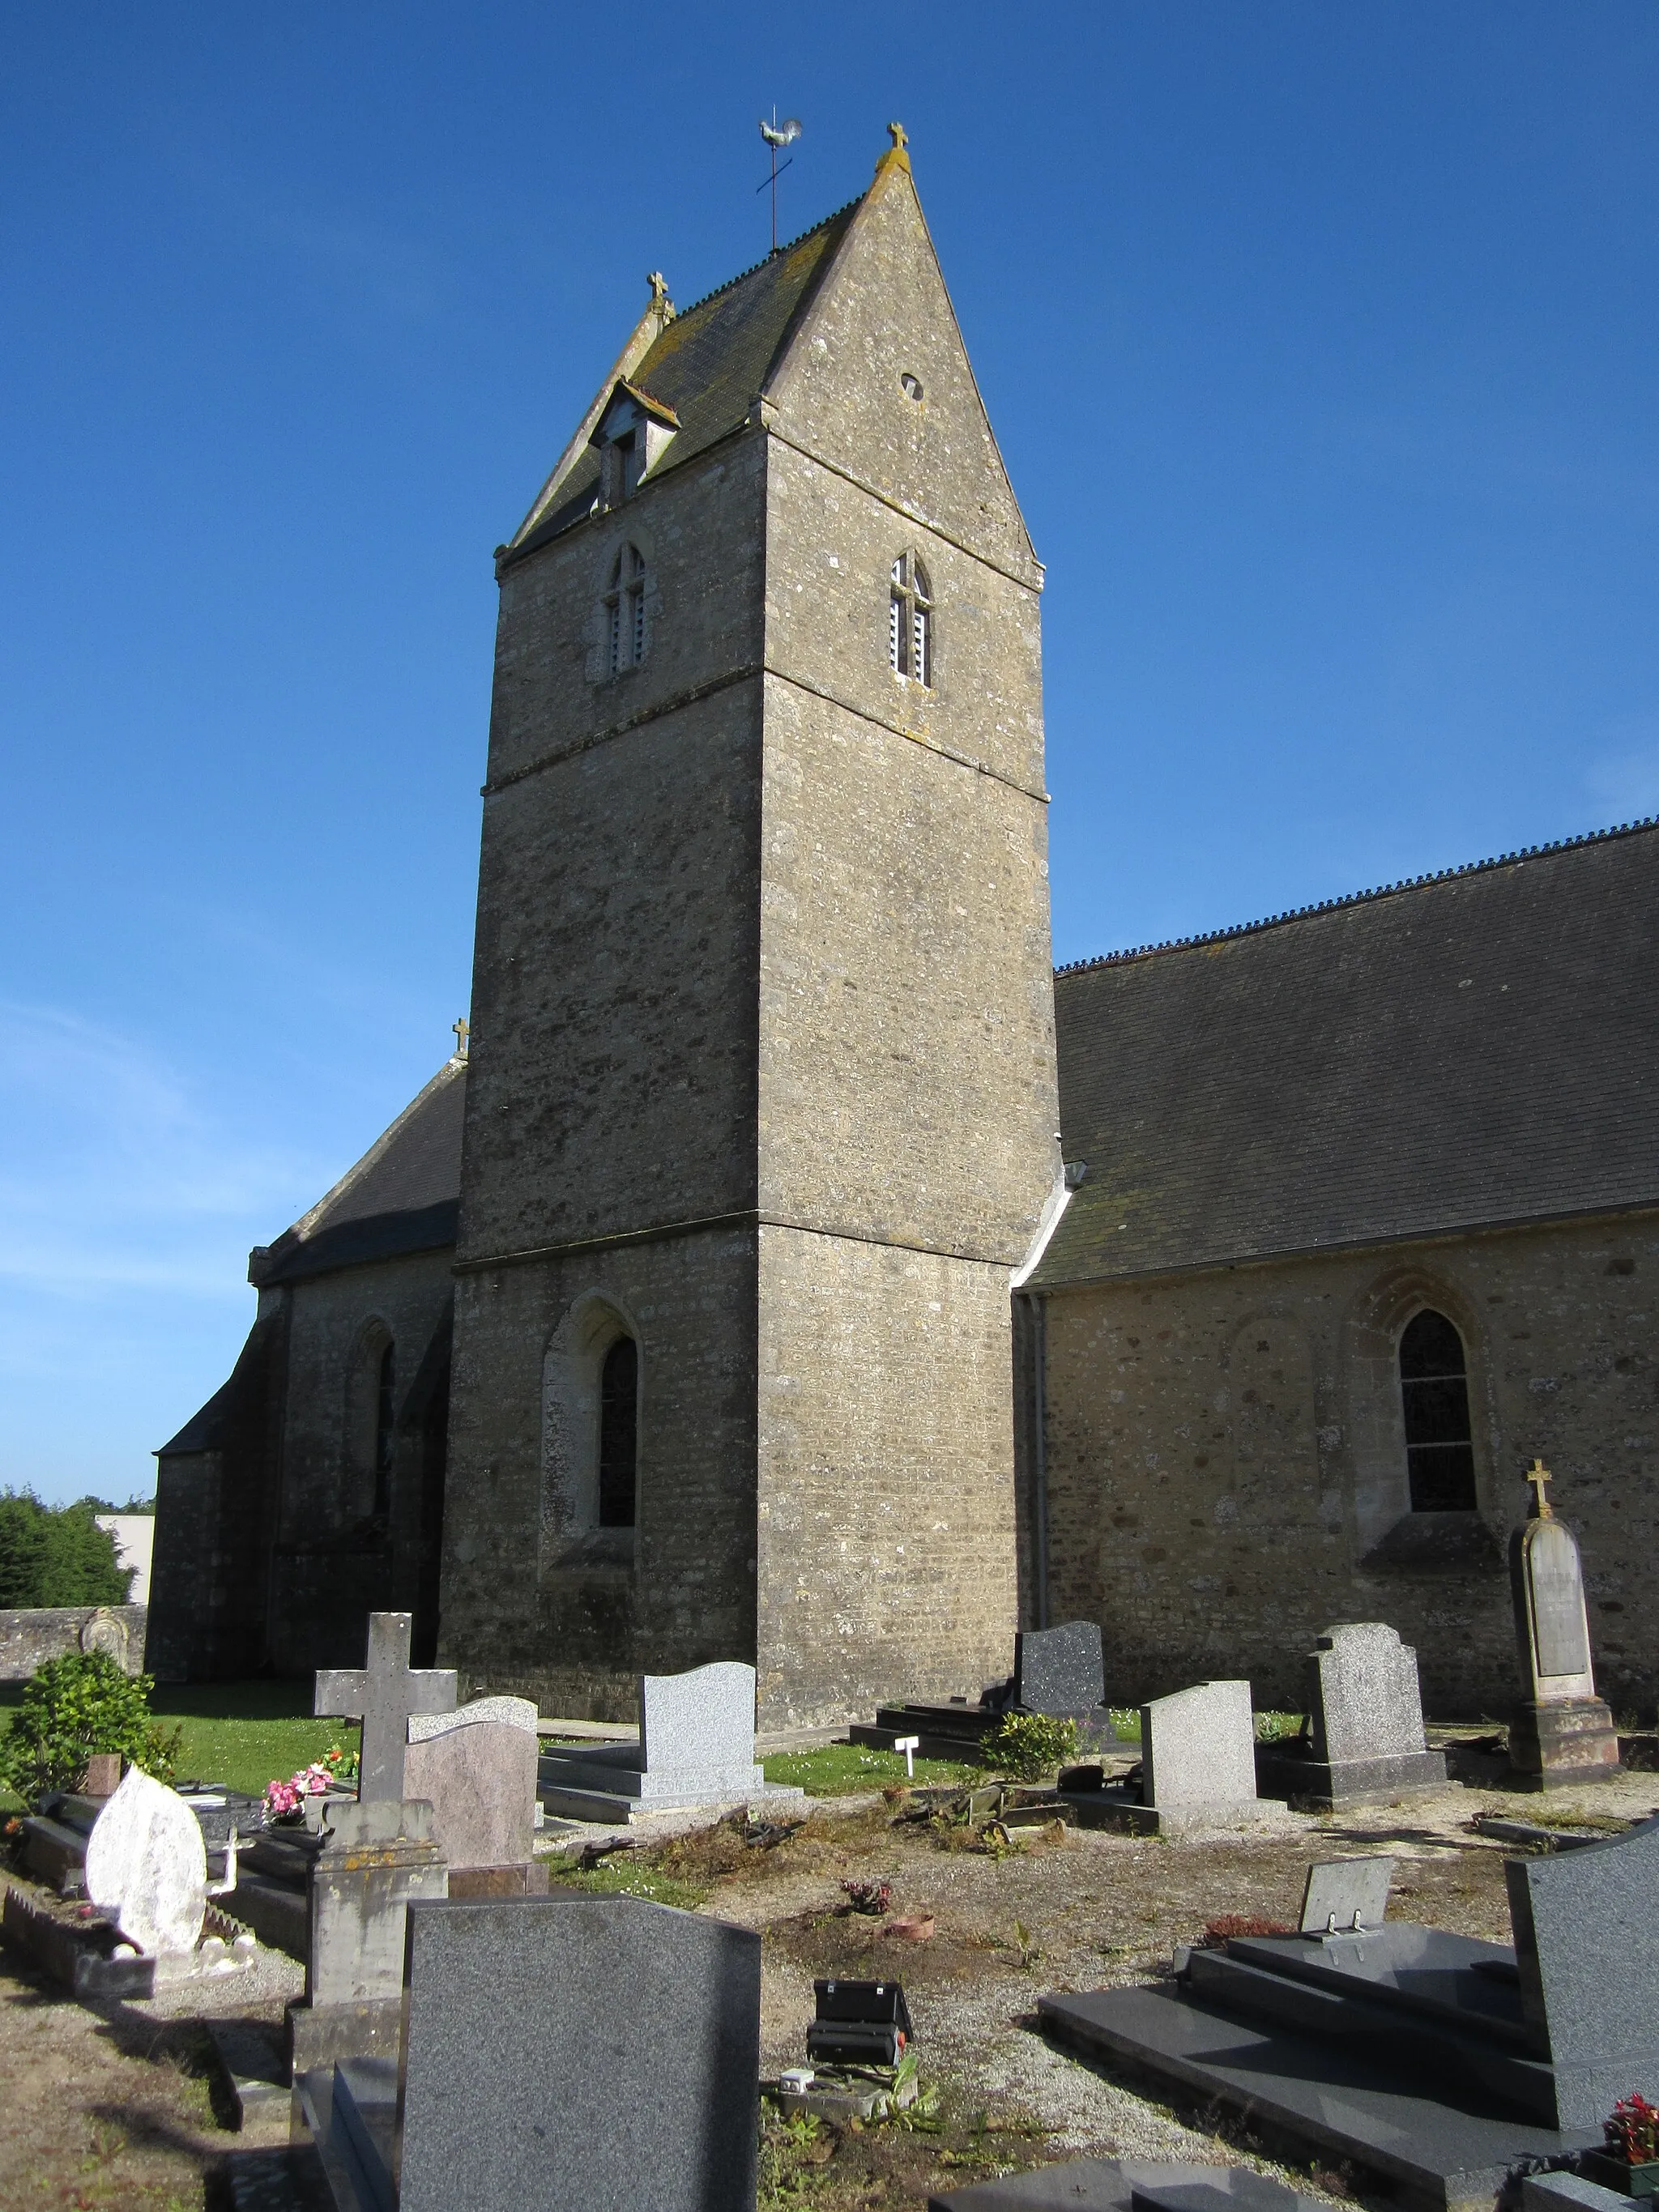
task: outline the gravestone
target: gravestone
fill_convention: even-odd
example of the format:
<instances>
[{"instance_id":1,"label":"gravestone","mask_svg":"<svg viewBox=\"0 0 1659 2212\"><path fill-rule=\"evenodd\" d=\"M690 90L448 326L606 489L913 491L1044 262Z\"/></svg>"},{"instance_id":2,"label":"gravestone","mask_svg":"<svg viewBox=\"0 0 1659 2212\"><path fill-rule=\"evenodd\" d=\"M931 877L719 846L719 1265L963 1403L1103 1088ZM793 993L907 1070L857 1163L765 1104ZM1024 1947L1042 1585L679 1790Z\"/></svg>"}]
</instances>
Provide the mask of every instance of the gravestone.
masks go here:
<instances>
[{"instance_id":1,"label":"gravestone","mask_svg":"<svg viewBox=\"0 0 1659 2212\"><path fill-rule=\"evenodd\" d=\"M1509 1741L1511 1767L1518 1779L1536 1788L1576 1785L1606 1778L1620 1768L1619 1744L1610 1711L1595 1692L1578 1547L1571 1532L1555 1516L1546 1486L1552 1478L1536 1460L1526 1478L1535 1488L1531 1518L1511 1539L1510 1569L1524 1698L1511 1719Z\"/></svg>"},{"instance_id":2,"label":"gravestone","mask_svg":"<svg viewBox=\"0 0 1659 2212\"><path fill-rule=\"evenodd\" d=\"M576 2204L597 2212L754 2212L762 1942L757 1933L640 1899L567 1893L546 1899L416 1904L409 1913L406 2025L399 2063L337 2067L332 2080L301 2083L301 2106L314 2121L325 2154L350 2164L362 2202L426 2212L561 2212Z\"/></svg>"},{"instance_id":3,"label":"gravestone","mask_svg":"<svg viewBox=\"0 0 1659 2212\"><path fill-rule=\"evenodd\" d=\"M1038 2012L1059 2039L1235 2111L1322 2155L1336 2151L1383 2175L1398 2201L1450 2207L1491 2202L1527 2162L1558 2164L1601 2141L1601 2122L1632 2092L1659 2101L1659 2027L1651 1996L1659 1975L1659 1816L1621 1836L1562 1855L1506 1860L1512 1947L1393 1920L1288 1936L1239 1937L1183 1956L1171 1990L1120 1990L1042 1997Z\"/></svg>"},{"instance_id":4,"label":"gravestone","mask_svg":"<svg viewBox=\"0 0 1659 2212\"><path fill-rule=\"evenodd\" d=\"M1395 1863L1391 1857L1377 1856L1313 1863L1309 1869L1298 1925L1303 1934L1323 1934L1381 1927L1384 1918Z\"/></svg>"},{"instance_id":5,"label":"gravestone","mask_svg":"<svg viewBox=\"0 0 1659 2212\"><path fill-rule=\"evenodd\" d=\"M1179 1832L1182 1828L1212 1822L1224 1823L1260 1814L1255 1781L1254 1721L1249 1683L1239 1680L1207 1682L1150 1702L1142 1707L1142 1802L1156 1814L1158 1832Z\"/></svg>"},{"instance_id":6,"label":"gravestone","mask_svg":"<svg viewBox=\"0 0 1659 2212\"><path fill-rule=\"evenodd\" d=\"M190 1959L201 1936L206 1908L207 1865L202 1831L192 1812L173 1791L136 1767L130 1769L92 1826L86 1844L84 1881L89 1899L112 1916L124 1938L146 1956L173 1960Z\"/></svg>"},{"instance_id":7,"label":"gravestone","mask_svg":"<svg viewBox=\"0 0 1659 2212\"><path fill-rule=\"evenodd\" d=\"M1382 1623L1347 1623L1327 1628L1304 1664L1310 1732L1302 1742L1261 1745L1256 1750L1257 1784L1262 1792L1328 1808L1380 1797L1393 1798L1444 1787L1447 1778L1444 1755L1426 1747L1415 1653L1392 1627Z\"/></svg>"},{"instance_id":8,"label":"gravestone","mask_svg":"<svg viewBox=\"0 0 1659 2212\"><path fill-rule=\"evenodd\" d=\"M314 1715L361 1719L362 1734L358 1795L361 1802L402 1801L408 1723L412 1716L453 1712L456 1705L457 1676L450 1670L411 1670L408 1665L412 1621L408 1613L377 1613L369 1615L366 1666L360 1669L320 1669L316 1673L313 1704Z\"/></svg>"},{"instance_id":9,"label":"gravestone","mask_svg":"<svg viewBox=\"0 0 1659 2212\"><path fill-rule=\"evenodd\" d=\"M306 1984L303 1996L288 2006L289 2045L295 2075L345 2057L395 2052L400 2011L407 1909L412 1900L441 1899L447 1894L447 1868L434 1831L432 1808L424 1802L376 1800L365 1804L339 1802L328 1808L322 1841L309 1860Z\"/></svg>"},{"instance_id":10,"label":"gravestone","mask_svg":"<svg viewBox=\"0 0 1659 2212\"><path fill-rule=\"evenodd\" d=\"M415 1715L409 1721L404 1783L410 1798L431 1803L435 1835L450 1871L449 1895L475 1894L485 1889L522 1894L538 1881L545 1887L545 1870L532 1861L538 1769L537 1706L523 1698L500 1696L477 1699L449 1714Z\"/></svg>"},{"instance_id":11,"label":"gravestone","mask_svg":"<svg viewBox=\"0 0 1659 2212\"><path fill-rule=\"evenodd\" d=\"M1018 1632L1012 1702L1018 1710L1057 1717L1091 1717L1105 1698L1102 1633L1097 1623L1080 1620L1043 1630Z\"/></svg>"},{"instance_id":12,"label":"gravestone","mask_svg":"<svg viewBox=\"0 0 1659 2212\"><path fill-rule=\"evenodd\" d=\"M641 1677L641 1729L639 1741L550 1747L539 1760L540 1800L548 1812L612 1822L656 1809L752 1802L775 1808L805 1803L804 1791L769 1786L755 1758L755 1669L739 1662L714 1662L678 1675Z\"/></svg>"}]
</instances>

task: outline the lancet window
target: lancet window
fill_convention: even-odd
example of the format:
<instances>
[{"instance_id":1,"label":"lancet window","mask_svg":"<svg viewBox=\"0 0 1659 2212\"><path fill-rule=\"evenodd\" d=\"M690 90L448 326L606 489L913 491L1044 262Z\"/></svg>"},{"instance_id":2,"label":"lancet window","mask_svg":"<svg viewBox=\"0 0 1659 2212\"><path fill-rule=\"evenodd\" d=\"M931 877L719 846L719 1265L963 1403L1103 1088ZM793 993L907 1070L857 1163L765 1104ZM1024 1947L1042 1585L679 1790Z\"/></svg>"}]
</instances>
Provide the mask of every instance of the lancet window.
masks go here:
<instances>
[{"instance_id":1,"label":"lancet window","mask_svg":"<svg viewBox=\"0 0 1659 2212\"><path fill-rule=\"evenodd\" d=\"M607 1350L601 1370L599 1468L599 1523L601 1528L633 1528L636 1518L638 1347L633 1337L621 1336Z\"/></svg>"},{"instance_id":2,"label":"lancet window","mask_svg":"<svg viewBox=\"0 0 1659 2212\"><path fill-rule=\"evenodd\" d=\"M1400 1340L1399 1364L1412 1511L1474 1510L1477 1502L1464 1344L1456 1328L1444 1314L1425 1308L1409 1322Z\"/></svg>"},{"instance_id":3,"label":"lancet window","mask_svg":"<svg viewBox=\"0 0 1659 2212\"><path fill-rule=\"evenodd\" d=\"M933 650L933 600L926 569L914 555L905 554L894 562L890 572L889 643L890 665L895 673L923 685L932 685Z\"/></svg>"}]
</instances>

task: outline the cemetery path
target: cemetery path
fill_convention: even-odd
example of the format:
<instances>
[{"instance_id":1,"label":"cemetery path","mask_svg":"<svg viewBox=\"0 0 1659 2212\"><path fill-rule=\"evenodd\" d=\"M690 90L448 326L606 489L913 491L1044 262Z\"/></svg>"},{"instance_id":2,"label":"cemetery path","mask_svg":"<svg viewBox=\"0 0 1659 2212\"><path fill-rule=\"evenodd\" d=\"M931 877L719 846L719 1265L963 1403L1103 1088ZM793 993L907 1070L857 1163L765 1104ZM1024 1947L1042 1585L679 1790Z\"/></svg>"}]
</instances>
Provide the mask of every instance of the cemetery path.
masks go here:
<instances>
[{"instance_id":1,"label":"cemetery path","mask_svg":"<svg viewBox=\"0 0 1659 2212\"><path fill-rule=\"evenodd\" d=\"M23 2208L149 2208L151 2212L195 2212L204 2205L207 2173L228 2148L287 2140L287 2111L235 2136L220 2127L210 2087L203 2000L217 2014L279 2022L283 2001L298 1986L299 1972L288 1960L267 1954L252 1972L203 1988L179 1987L144 2007L115 2002L94 2010L66 1999L58 1985L32 1972L9 1950L0 1952L0 2212Z\"/></svg>"}]
</instances>

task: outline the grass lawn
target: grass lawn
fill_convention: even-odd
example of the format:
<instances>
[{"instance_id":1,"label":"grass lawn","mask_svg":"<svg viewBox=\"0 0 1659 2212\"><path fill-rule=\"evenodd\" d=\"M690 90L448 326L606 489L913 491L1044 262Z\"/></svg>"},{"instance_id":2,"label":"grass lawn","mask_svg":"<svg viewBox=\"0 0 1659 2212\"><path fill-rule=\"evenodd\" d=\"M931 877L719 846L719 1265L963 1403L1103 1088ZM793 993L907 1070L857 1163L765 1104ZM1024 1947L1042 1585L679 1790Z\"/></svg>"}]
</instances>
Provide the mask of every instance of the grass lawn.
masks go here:
<instances>
[{"instance_id":1,"label":"grass lawn","mask_svg":"<svg viewBox=\"0 0 1659 2212\"><path fill-rule=\"evenodd\" d=\"M179 1727L183 1737L177 1765L178 1778L215 1781L257 1796L273 1778L283 1778L337 1744L356 1751L360 1732L356 1723L317 1718L311 1716L312 1680L259 1680L231 1684L158 1686L151 1699L152 1711L166 1728ZM21 1684L0 1685L0 1717L7 1717L21 1700Z\"/></svg>"},{"instance_id":2,"label":"grass lawn","mask_svg":"<svg viewBox=\"0 0 1659 2212\"><path fill-rule=\"evenodd\" d=\"M769 1784L801 1787L811 1796L832 1797L878 1790L906 1780L905 1759L902 1753L845 1744L831 1744L805 1751L774 1754L763 1760L763 1771ZM985 1770L979 1765L917 1758L915 1763L915 1781L924 1784L957 1785L985 1779Z\"/></svg>"}]
</instances>

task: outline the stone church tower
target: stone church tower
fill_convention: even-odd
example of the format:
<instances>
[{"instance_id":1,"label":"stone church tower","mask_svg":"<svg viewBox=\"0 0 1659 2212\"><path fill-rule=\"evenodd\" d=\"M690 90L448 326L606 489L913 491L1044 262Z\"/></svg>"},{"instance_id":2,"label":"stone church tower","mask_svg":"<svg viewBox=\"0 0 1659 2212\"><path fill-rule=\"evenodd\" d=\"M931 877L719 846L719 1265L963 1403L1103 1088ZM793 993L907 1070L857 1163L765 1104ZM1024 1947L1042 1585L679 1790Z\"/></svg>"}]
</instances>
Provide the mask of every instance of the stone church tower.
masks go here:
<instances>
[{"instance_id":1,"label":"stone church tower","mask_svg":"<svg viewBox=\"0 0 1659 2212\"><path fill-rule=\"evenodd\" d=\"M441 1602L443 1658L493 1689L525 1688L556 1713L630 1714L635 1672L752 1657L765 1728L841 1720L891 1694L970 1692L1008 1668L1017 1604L1009 1290L1058 1178L1036 562L970 370L897 131L863 198L682 315L656 295L522 528L497 556L501 598L484 818L459 1242Z\"/></svg>"}]
</instances>

